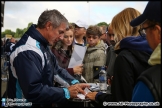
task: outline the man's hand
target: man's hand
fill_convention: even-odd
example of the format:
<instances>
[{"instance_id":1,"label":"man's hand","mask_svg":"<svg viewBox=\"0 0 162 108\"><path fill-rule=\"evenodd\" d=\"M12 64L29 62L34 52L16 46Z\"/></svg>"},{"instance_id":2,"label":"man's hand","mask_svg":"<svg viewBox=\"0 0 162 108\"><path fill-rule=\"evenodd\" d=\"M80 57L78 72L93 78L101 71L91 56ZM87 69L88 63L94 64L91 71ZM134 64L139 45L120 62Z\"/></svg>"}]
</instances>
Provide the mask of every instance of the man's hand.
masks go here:
<instances>
[{"instance_id":1,"label":"man's hand","mask_svg":"<svg viewBox=\"0 0 162 108\"><path fill-rule=\"evenodd\" d=\"M69 92L70 94L70 98L76 98L79 91L77 87L74 85L72 85L68 87Z\"/></svg>"},{"instance_id":2,"label":"man's hand","mask_svg":"<svg viewBox=\"0 0 162 108\"><path fill-rule=\"evenodd\" d=\"M84 89L87 87L88 88L90 88L90 85L85 83L78 83L80 84L75 84L75 85L77 88L79 93L81 93L85 95Z\"/></svg>"},{"instance_id":3,"label":"man's hand","mask_svg":"<svg viewBox=\"0 0 162 108\"><path fill-rule=\"evenodd\" d=\"M93 100L95 100L96 94L99 92L89 92L88 94L87 92L86 98Z\"/></svg>"},{"instance_id":4,"label":"man's hand","mask_svg":"<svg viewBox=\"0 0 162 108\"><path fill-rule=\"evenodd\" d=\"M78 84L72 85L69 87L68 88L70 95L71 98L76 98L78 93L80 93L85 94L84 90L87 86L88 89L90 86L89 84L84 83L80 83Z\"/></svg>"}]
</instances>

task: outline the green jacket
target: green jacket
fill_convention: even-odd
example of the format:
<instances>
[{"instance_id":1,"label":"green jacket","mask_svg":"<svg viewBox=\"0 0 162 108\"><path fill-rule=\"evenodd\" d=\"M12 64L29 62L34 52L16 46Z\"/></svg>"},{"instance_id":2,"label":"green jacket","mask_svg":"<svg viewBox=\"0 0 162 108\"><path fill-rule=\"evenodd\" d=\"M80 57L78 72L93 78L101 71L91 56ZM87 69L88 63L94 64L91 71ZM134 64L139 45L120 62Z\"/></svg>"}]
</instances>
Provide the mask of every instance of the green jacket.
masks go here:
<instances>
[{"instance_id":1,"label":"green jacket","mask_svg":"<svg viewBox=\"0 0 162 108\"><path fill-rule=\"evenodd\" d=\"M94 47L87 47L87 48L83 62L84 66L84 69L82 74L85 79L87 82L88 83L92 83L94 82L93 77L93 67L96 66L104 66L106 62L106 57L105 50L106 50L104 42L102 40Z\"/></svg>"}]
</instances>

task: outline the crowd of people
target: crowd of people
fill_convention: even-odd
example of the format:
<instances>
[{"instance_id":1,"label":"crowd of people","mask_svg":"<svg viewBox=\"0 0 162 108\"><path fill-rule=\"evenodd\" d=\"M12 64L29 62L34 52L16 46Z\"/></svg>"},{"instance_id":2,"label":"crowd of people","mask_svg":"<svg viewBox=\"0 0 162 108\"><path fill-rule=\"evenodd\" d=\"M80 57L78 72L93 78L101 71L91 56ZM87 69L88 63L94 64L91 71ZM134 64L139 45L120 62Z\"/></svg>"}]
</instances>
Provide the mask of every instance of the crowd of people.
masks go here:
<instances>
[{"instance_id":1,"label":"crowd of people","mask_svg":"<svg viewBox=\"0 0 162 108\"><path fill-rule=\"evenodd\" d=\"M129 7L122 10L112 18L112 20L108 26L102 25L104 26L91 25L89 26L82 18L73 24L69 24L68 20L56 9L43 11L39 17L37 25L33 23L17 43L13 37L8 42L9 46L6 50L9 62L9 78L7 90L7 97L12 99L16 98L20 99L25 98L28 102L32 102L32 106L47 107L47 106L52 107L66 106L70 105L69 99L77 98L80 93L85 95L85 98L89 99L95 102L91 107L99 106L103 106L103 102L160 102L161 100L161 52L161 3L158 1L149 1L142 14L136 9ZM89 83L99 83L98 76L99 71L102 66L106 66L107 78L107 82L109 89L108 93L94 91L86 93L83 89L92 87ZM72 68L68 68L75 44L86 48L85 54L82 63Z\"/></svg>"}]
</instances>

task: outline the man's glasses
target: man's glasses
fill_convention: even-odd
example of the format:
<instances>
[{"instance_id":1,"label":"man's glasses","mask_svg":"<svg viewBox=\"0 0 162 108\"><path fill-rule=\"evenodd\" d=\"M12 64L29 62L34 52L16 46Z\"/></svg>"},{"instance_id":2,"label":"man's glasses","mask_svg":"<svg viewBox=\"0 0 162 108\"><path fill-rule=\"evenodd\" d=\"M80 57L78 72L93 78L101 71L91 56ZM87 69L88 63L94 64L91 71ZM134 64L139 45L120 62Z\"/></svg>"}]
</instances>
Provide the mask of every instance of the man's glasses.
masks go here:
<instances>
[{"instance_id":1,"label":"man's glasses","mask_svg":"<svg viewBox=\"0 0 162 108\"><path fill-rule=\"evenodd\" d=\"M146 36L146 29L150 28L151 27L155 26L156 25L152 25L144 28L139 29L138 31L141 36L144 37Z\"/></svg>"},{"instance_id":2,"label":"man's glasses","mask_svg":"<svg viewBox=\"0 0 162 108\"><path fill-rule=\"evenodd\" d=\"M113 36L114 38L114 34L107 33L109 32L107 31L104 33L100 35L102 36L104 34L108 34L106 35L110 37Z\"/></svg>"},{"instance_id":3,"label":"man's glasses","mask_svg":"<svg viewBox=\"0 0 162 108\"><path fill-rule=\"evenodd\" d=\"M114 34L110 34L108 31L108 27L106 28L107 32L106 31L107 36L111 37L112 35L114 38Z\"/></svg>"}]
</instances>

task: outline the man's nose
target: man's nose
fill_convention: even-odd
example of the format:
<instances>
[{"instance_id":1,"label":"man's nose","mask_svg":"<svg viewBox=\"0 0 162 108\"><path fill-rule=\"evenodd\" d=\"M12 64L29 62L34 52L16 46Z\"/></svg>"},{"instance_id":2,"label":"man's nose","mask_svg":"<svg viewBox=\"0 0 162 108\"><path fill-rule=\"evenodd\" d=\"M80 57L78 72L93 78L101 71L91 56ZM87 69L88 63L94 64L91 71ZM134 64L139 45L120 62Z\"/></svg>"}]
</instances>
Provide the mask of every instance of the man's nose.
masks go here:
<instances>
[{"instance_id":1,"label":"man's nose","mask_svg":"<svg viewBox=\"0 0 162 108\"><path fill-rule=\"evenodd\" d=\"M110 40L114 40L114 36L112 36L111 35Z\"/></svg>"},{"instance_id":2,"label":"man's nose","mask_svg":"<svg viewBox=\"0 0 162 108\"><path fill-rule=\"evenodd\" d=\"M69 36L67 40L70 41L71 39Z\"/></svg>"}]
</instances>

